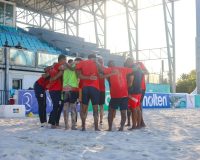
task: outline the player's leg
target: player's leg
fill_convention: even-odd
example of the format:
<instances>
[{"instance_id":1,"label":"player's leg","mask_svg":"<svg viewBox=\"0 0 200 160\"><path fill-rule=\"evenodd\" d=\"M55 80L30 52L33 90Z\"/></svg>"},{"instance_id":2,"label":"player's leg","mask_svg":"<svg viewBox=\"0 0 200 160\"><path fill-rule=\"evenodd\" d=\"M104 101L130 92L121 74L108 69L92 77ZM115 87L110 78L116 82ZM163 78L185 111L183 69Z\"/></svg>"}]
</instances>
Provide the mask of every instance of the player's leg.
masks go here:
<instances>
[{"instance_id":1,"label":"player's leg","mask_svg":"<svg viewBox=\"0 0 200 160\"><path fill-rule=\"evenodd\" d=\"M85 131L86 129L85 124L87 116L88 109L89 97L89 92L88 87L83 87L82 92L82 104L80 113L82 122L82 131Z\"/></svg>"},{"instance_id":2,"label":"player's leg","mask_svg":"<svg viewBox=\"0 0 200 160\"><path fill-rule=\"evenodd\" d=\"M94 119L95 131L99 131L98 124L98 120L99 116L98 113L98 109L100 94L99 90L94 87L89 87L90 97L92 103L93 109L93 115Z\"/></svg>"}]
</instances>

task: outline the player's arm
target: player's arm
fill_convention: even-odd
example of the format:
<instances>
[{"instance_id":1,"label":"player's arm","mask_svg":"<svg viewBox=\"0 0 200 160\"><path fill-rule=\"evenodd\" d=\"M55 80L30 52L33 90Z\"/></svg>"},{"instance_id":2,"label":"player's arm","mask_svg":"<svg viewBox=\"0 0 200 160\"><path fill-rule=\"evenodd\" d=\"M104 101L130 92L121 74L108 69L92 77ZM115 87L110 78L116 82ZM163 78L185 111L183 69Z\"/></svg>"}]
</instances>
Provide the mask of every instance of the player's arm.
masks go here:
<instances>
[{"instance_id":1,"label":"player's arm","mask_svg":"<svg viewBox=\"0 0 200 160\"><path fill-rule=\"evenodd\" d=\"M100 75L100 78L108 78L114 75L115 75L119 74L119 70L115 69L112 70L111 68L104 68L103 71L103 75L102 73L98 75Z\"/></svg>"},{"instance_id":2,"label":"player's arm","mask_svg":"<svg viewBox=\"0 0 200 160\"><path fill-rule=\"evenodd\" d=\"M119 71L118 70L114 70L110 73L106 74L100 74L100 78L108 78L114 75L120 74L119 73Z\"/></svg>"},{"instance_id":3,"label":"player's arm","mask_svg":"<svg viewBox=\"0 0 200 160\"><path fill-rule=\"evenodd\" d=\"M63 75L64 71L62 70L60 70L55 76L50 78L50 82L57 80L59 78Z\"/></svg>"},{"instance_id":4,"label":"player's arm","mask_svg":"<svg viewBox=\"0 0 200 160\"><path fill-rule=\"evenodd\" d=\"M97 62L96 63L98 71L98 73L103 73L104 71L104 70L101 64Z\"/></svg>"},{"instance_id":5,"label":"player's arm","mask_svg":"<svg viewBox=\"0 0 200 160\"><path fill-rule=\"evenodd\" d=\"M43 78L47 78L51 75L49 73L45 73L43 74L42 75Z\"/></svg>"},{"instance_id":6,"label":"player's arm","mask_svg":"<svg viewBox=\"0 0 200 160\"><path fill-rule=\"evenodd\" d=\"M146 69L142 70L144 74L149 74L148 70L145 68Z\"/></svg>"},{"instance_id":7,"label":"player's arm","mask_svg":"<svg viewBox=\"0 0 200 160\"><path fill-rule=\"evenodd\" d=\"M88 80L97 80L97 76L92 76L94 75L88 76L86 76L81 73L82 72L78 70L76 71L79 78L79 79Z\"/></svg>"},{"instance_id":8,"label":"player's arm","mask_svg":"<svg viewBox=\"0 0 200 160\"><path fill-rule=\"evenodd\" d=\"M74 71L76 69L69 64L70 63L66 63L62 65L59 67L59 70L62 70L69 69Z\"/></svg>"},{"instance_id":9,"label":"player's arm","mask_svg":"<svg viewBox=\"0 0 200 160\"><path fill-rule=\"evenodd\" d=\"M134 75L129 75L127 79L128 86L131 87L133 85Z\"/></svg>"}]
</instances>

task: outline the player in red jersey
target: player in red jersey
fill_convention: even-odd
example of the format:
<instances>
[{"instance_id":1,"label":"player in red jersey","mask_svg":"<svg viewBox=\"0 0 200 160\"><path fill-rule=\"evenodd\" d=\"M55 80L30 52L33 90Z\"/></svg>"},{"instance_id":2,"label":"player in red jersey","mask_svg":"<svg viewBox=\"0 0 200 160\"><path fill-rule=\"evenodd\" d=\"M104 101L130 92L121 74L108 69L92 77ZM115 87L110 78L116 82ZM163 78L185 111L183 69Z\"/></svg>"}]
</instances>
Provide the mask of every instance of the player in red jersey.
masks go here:
<instances>
[{"instance_id":1,"label":"player in red jersey","mask_svg":"<svg viewBox=\"0 0 200 160\"><path fill-rule=\"evenodd\" d=\"M35 82L34 86L34 90L35 94L38 104L38 109L39 115L41 126L42 127L44 127L45 126L47 122L46 111L46 95L45 91L47 86L49 82L49 77L45 77L45 74L44 74ZM45 73L48 73L51 68L51 66L44 68Z\"/></svg>"},{"instance_id":2,"label":"player in red jersey","mask_svg":"<svg viewBox=\"0 0 200 160\"><path fill-rule=\"evenodd\" d=\"M92 54L88 56L88 60L83 61L79 62L76 66L77 71L80 79L82 79L82 102L81 113L82 127L82 131L85 131L85 123L87 115L89 100L91 100L93 107L93 112L95 128L95 131L99 131L98 124L98 113L99 95L99 79L97 78L98 76L98 68L96 62L96 55Z\"/></svg>"},{"instance_id":3,"label":"player in red jersey","mask_svg":"<svg viewBox=\"0 0 200 160\"><path fill-rule=\"evenodd\" d=\"M147 69L142 62L137 62L136 64L141 71L142 71L142 75L141 88L142 92L140 102L141 116L141 127L145 127L146 126L144 122L142 111L142 106L143 100L145 93L146 89L145 76L147 73L148 75L148 70Z\"/></svg>"},{"instance_id":4,"label":"player in red jersey","mask_svg":"<svg viewBox=\"0 0 200 160\"><path fill-rule=\"evenodd\" d=\"M55 63L50 71L49 76L50 74L50 82L48 87L50 96L52 100L53 105L53 109L50 114L49 120L48 124L49 122L51 124L51 128L56 128L59 124L60 115L63 107L61 97L62 85L62 81L63 69L61 69L63 64L66 63L66 56L62 54L58 56L58 63Z\"/></svg>"},{"instance_id":5,"label":"player in red jersey","mask_svg":"<svg viewBox=\"0 0 200 160\"><path fill-rule=\"evenodd\" d=\"M119 67L115 67L115 65L113 61L112 62L112 67L111 67L104 69L104 71L105 77L109 76L110 90L111 99L109 105L108 121L109 127L108 131L112 131L112 127L113 119L116 113L116 108L117 110L119 106L120 107L121 117L121 121L119 131L123 131L125 122L126 122L126 111L128 107L128 93L127 78L126 80L127 75L132 73L133 72L131 68ZM113 74L110 73L114 73L115 74Z\"/></svg>"},{"instance_id":6,"label":"player in red jersey","mask_svg":"<svg viewBox=\"0 0 200 160\"><path fill-rule=\"evenodd\" d=\"M99 78L99 84L100 96L99 100L100 114L100 123L102 126L103 122L104 108L105 100L105 78ZM97 57L99 64L100 64L102 68L104 68L103 59L103 58L99 56Z\"/></svg>"}]
</instances>

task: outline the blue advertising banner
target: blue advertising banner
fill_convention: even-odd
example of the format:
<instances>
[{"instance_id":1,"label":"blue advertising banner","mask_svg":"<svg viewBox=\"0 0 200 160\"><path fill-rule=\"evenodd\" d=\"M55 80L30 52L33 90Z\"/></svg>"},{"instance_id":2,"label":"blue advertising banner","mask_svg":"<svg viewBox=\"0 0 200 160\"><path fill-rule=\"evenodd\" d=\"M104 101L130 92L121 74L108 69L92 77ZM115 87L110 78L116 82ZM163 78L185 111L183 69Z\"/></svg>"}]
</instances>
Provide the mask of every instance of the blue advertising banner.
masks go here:
<instances>
[{"instance_id":1,"label":"blue advertising banner","mask_svg":"<svg viewBox=\"0 0 200 160\"><path fill-rule=\"evenodd\" d=\"M31 112L35 114L39 113L38 112L38 105L37 100L35 96L35 94L33 90L18 90L18 104L23 105L25 105L26 109L26 114L30 113ZM46 92L47 97L46 101L47 105L47 113L49 113L52 109L52 104L50 96L48 92Z\"/></svg>"},{"instance_id":2,"label":"blue advertising banner","mask_svg":"<svg viewBox=\"0 0 200 160\"><path fill-rule=\"evenodd\" d=\"M186 108L187 102L186 94L172 94L154 93L146 93L143 100L143 108ZM18 93L18 104L21 105L25 105L26 109L26 113L27 113L31 112L37 114L38 112L38 104L33 90L19 90ZM47 105L47 113L48 113L52 110L52 106L51 99L48 92L46 92L47 96L47 101L46 99ZM109 91L106 91L106 101L104 107L105 110L108 110L109 100L110 102L110 96ZM92 111L92 106L90 106L88 111ZM197 99L195 96L195 101L197 101ZM200 99L200 95L198 98Z\"/></svg>"},{"instance_id":3,"label":"blue advertising banner","mask_svg":"<svg viewBox=\"0 0 200 160\"><path fill-rule=\"evenodd\" d=\"M143 100L143 108L170 108L170 103L169 94L152 93L151 93L146 93Z\"/></svg>"},{"instance_id":4,"label":"blue advertising banner","mask_svg":"<svg viewBox=\"0 0 200 160\"><path fill-rule=\"evenodd\" d=\"M169 95L170 100L170 104L171 108L186 108L187 106L187 96L186 95L188 94L184 93L173 93Z\"/></svg>"}]
</instances>

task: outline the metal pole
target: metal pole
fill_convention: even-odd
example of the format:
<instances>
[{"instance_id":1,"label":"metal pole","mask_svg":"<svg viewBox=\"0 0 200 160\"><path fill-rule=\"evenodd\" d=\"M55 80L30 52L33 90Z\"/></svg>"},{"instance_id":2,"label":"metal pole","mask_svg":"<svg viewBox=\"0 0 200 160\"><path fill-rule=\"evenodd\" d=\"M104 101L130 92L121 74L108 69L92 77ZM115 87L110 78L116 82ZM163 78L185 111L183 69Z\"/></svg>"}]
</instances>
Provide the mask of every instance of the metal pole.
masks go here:
<instances>
[{"instance_id":1,"label":"metal pole","mask_svg":"<svg viewBox=\"0 0 200 160\"><path fill-rule=\"evenodd\" d=\"M138 38L138 33L139 35L138 27L139 29L138 24L138 0L135 0L136 6L136 49L135 47L136 51L136 61L139 61L139 58L138 49L139 51L138 46L139 46L138 41L139 43Z\"/></svg>"},{"instance_id":2,"label":"metal pole","mask_svg":"<svg viewBox=\"0 0 200 160\"><path fill-rule=\"evenodd\" d=\"M199 20L200 16L200 0L196 0L196 76L197 74L196 78L197 94L200 94L200 18Z\"/></svg>"},{"instance_id":3,"label":"metal pole","mask_svg":"<svg viewBox=\"0 0 200 160\"><path fill-rule=\"evenodd\" d=\"M96 43L98 46L99 48L100 45L98 40L98 36L97 25L97 20L95 10L95 0L92 0L92 12L94 20L94 25L95 33L96 37L95 35L96 39Z\"/></svg>"},{"instance_id":4,"label":"metal pole","mask_svg":"<svg viewBox=\"0 0 200 160\"><path fill-rule=\"evenodd\" d=\"M166 36L167 50L168 58L169 72L169 79L171 90L173 93L173 89L172 85L173 87L172 71L172 66L171 53L169 41L169 34L168 36L169 31L167 17L166 4L167 6L166 0L163 0L163 7L164 15L165 29Z\"/></svg>"},{"instance_id":5,"label":"metal pole","mask_svg":"<svg viewBox=\"0 0 200 160\"><path fill-rule=\"evenodd\" d=\"M104 47L106 50L107 46L107 0L104 0Z\"/></svg>"},{"instance_id":6,"label":"metal pole","mask_svg":"<svg viewBox=\"0 0 200 160\"><path fill-rule=\"evenodd\" d=\"M176 91L176 60L175 45L175 19L174 12L175 14L174 10L175 12L174 5L174 1L170 2L172 3L172 37L173 37L172 41L172 45L173 49L172 47L173 53L173 65L172 63L173 67L173 80L172 84L173 82L172 87L173 87L172 89L174 94Z\"/></svg>"},{"instance_id":7,"label":"metal pole","mask_svg":"<svg viewBox=\"0 0 200 160\"><path fill-rule=\"evenodd\" d=\"M6 47L4 47L4 55L5 59L4 57L5 61L5 73L4 71L5 77L4 75L5 79L4 83L5 97L5 104L8 104L9 94L9 49Z\"/></svg>"},{"instance_id":8,"label":"metal pole","mask_svg":"<svg viewBox=\"0 0 200 160\"><path fill-rule=\"evenodd\" d=\"M129 29L130 25L129 16L128 5L126 1L126 0L124 2L124 3L126 11L127 27L128 33L127 31L128 35L129 45L130 57L131 55L134 59L133 54L132 45L131 40L131 36L130 27Z\"/></svg>"}]
</instances>

